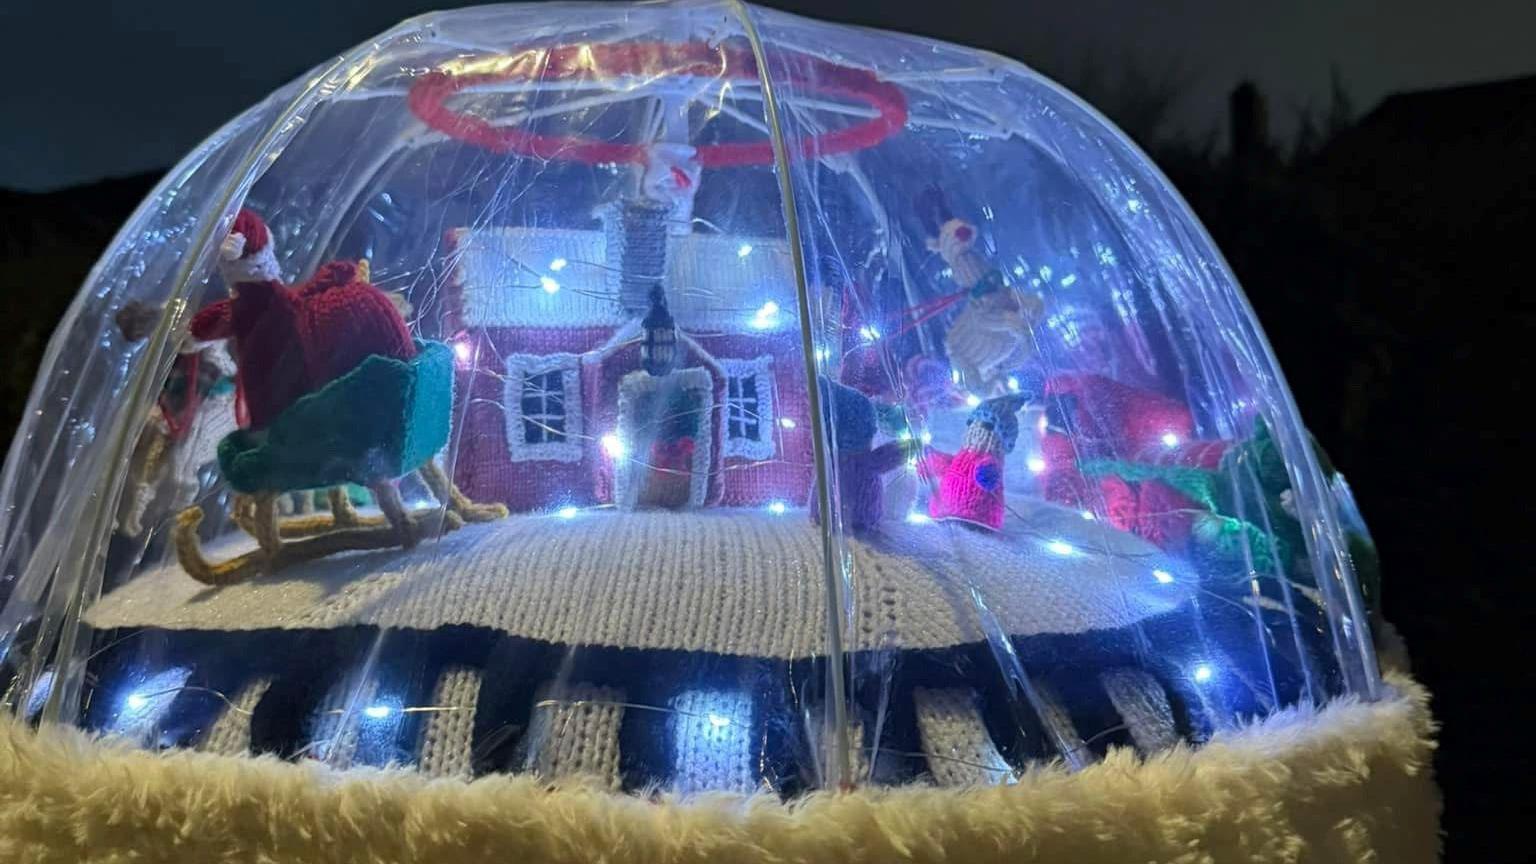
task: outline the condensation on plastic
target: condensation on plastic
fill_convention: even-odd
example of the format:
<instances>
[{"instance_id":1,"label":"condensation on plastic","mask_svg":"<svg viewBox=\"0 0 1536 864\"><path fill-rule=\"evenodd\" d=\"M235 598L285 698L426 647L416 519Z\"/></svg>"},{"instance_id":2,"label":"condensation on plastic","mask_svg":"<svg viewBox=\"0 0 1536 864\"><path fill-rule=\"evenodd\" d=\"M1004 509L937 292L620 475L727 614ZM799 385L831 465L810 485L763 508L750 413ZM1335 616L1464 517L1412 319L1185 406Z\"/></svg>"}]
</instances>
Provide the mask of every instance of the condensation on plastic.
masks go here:
<instances>
[{"instance_id":1,"label":"condensation on plastic","mask_svg":"<svg viewBox=\"0 0 1536 864\"><path fill-rule=\"evenodd\" d=\"M1205 232L1150 162L1089 107L1012 60L913 37L834 26L728 2L508 6L436 14L410 21L285 88L220 130L170 173L114 240L55 335L0 483L0 681L8 708L28 722L65 722L161 746L320 759L336 767L400 762L433 774L588 774L622 789L801 791L869 783L1004 783L1042 759L1082 767L1117 745L1153 752L1288 706L1376 692L1375 660L1345 537L1365 534L1340 478L1321 468L1253 314ZM408 300L413 336L449 344L455 356L452 430L440 463L471 498L508 503L510 517L427 538L419 547L335 555L226 588L203 588L181 570L169 539L175 512L154 510L138 538L115 521L135 482L134 448L192 312L225 294L215 254L240 205L264 216L286 280L299 283L327 260L368 258L373 283ZM747 144L771 158L701 169L671 219L664 284L690 363L660 386L691 395L682 487L656 480L632 349L641 312L621 309L613 207L641 194L641 167L474 143L425 125L410 96L429 75L489 74L494 79L439 100L453 114L553 138L676 149ZM934 194L976 233L975 250L1008 295L1036 300L1043 311L998 343L1028 359L989 384L1017 393L1018 445L1001 455L1001 530L929 515L943 469L984 395L949 364L946 336L971 302L931 243ZM879 120L878 104L824 82L830 67L866 71L904 98L907 121L881 140L819 150L846 128ZM195 479L208 555L240 551L230 492L211 463ZM529 447L522 387L553 370L567 391L528 410L561 414L565 440ZM879 477L884 519L868 527L867 450L886 444L910 457ZM127 344L112 317L133 300L165 310L148 340ZM669 50L735 57L728 76L665 65ZM533 75L546 50L588 45L576 75ZM838 391L817 378L857 385L882 422L871 435ZM1172 455L1203 447L1226 455L1199 472ZM407 504L433 506L426 488L405 479ZM660 495L667 508L637 506L637 495Z\"/></svg>"}]
</instances>

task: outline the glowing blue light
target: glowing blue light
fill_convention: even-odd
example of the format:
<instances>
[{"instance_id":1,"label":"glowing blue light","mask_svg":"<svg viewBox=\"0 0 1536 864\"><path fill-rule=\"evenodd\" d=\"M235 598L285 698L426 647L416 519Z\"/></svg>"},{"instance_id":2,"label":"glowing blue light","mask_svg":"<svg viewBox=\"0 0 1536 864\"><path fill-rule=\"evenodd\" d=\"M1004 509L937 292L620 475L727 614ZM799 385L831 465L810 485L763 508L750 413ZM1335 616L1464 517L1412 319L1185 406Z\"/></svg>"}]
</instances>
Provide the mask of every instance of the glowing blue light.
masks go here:
<instances>
[{"instance_id":1,"label":"glowing blue light","mask_svg":"<svg viewBox=\"0 0 1536 864\"><path fill-rule=\"evenodd\" d=\"M744 258L750 255L754 248L752 244L747 243L743 243L737 250L738 257Z\"/></svg>"},{"instance_id":2,"label":"glowing blue light","mask_svg":"<svg viewBox=\"0 0 1536 864\"><path fill-rule=\"evenodd\" d=\"M1006 385L1011 392L1018 392L1020 389L1020 382L1015 376L1009 376L1006 381Z\"/></svg>"},{"instance_id":3,"label":"glowing blue light","mask_svg":"<svg viewBox=\"0 0 1536 864\"><path fill-rule=\"evenodd\" d=\"M1013 275L1021 277L1025 275L1026 271L1025 267L1021 265L1015 265L1013 268Z\"/></svg>"},{"instance_id":4,"label":"glowing blue light","mask_svg":"<svg viewBox=\"0 0 1536 864\"><path fill-rule=\"evenodd\" d=\"M965 401L967 405L972 408L978 407L982 401L976 394L968 394Z\"/></svg>"},{"instance_id":5,"label":"glowing blue light","mask_svg":"<svg viewBox=\"0 0 1536 864\"><path fill-rule=\"evenodd\" d=\"M1126 203L1127 209L1132 213L1138 213L1142 210L1143 204L1139 199L1129 199Z\"/></svg>"},{"instance_id":6,"label":"glowing blue light","mask_svg":"<svg viewBox=\"0 0 1536 864\"><path fill-rule=\"evenodd\" d=\"M952 369L950 375L952 382L956 384L959 384L961 380L961 375L959 371Z\"/></svg>"},{"instance_id":7,"label":"glowing blue light","mask_svg":"<svg viewBox=\"0 0 1536 864\"><path fill-rule=\"evenodd\" d=\"M1172 574L1165 570L1159 569L1152 570L1152 575L1157 582L1161 584L1168 584L1175 581Z\"/></svg>"},{"instance_id":8,"label":"glowing blue light","mask_svg":"<svg viewBox=\"0 0 1536 864\"><path fill-rule=\"evenodd\" d=\"M767 510L772 514L777 515L781 515L785 513L787 509L786 504L781 501L774 501L767 505Z\"/></svg>"},{"instance_id":9,"label":"glowing blue light","mask_svg":"<svg viewBox=\"0 0 1536 864\"><path fill-rule=\"evenodd\" d=\"M1095 514L1091 511L1087 510L1083 510L1080 514L1083 519L1089 521L1095 520Z\"/></svg>"},{"instance_id":10,"label":"glowing blue light","mask_svg":"<svg viewBox=\"0 0 1536 864\"><path fill-rule=\"evenodd\" d=\"M815 351L815 356L818 361L825 362L829 360L830 356L830 350L826 348L817 348Z\"/></svg>"},{"instance_id":11,"label":"glowing blue light","mask_svg":"<svg viewBox=\"0 0 1536 864\"><path fill-rule=\"evenodd\" d=\"M388 718L393 712L393 709L387 705L377 704L368 706L364 708L362 713L367 717L375 720Z\"/></svg>"},{"instance_id":12,"label":"glowing blue light","mask_svg":"<svg viewBox=\"0 0 1536 864\"><path fill-rule=\"evenodd\" d=\"M1161 436L1161 440L1164 445L1171 448L1177 446L1180 442L1179 436L1172 432L1166 432Z\"/></svg>"},{"instance_id":13,"label":"glowing blue light","mask_svg":"<svg viewBox=\"0 0 1536 864\"><path fill-rule=\"evenodd\" d=\"M1036 456L1031 456L1026 459L1026 466L1031 473L1039 474L1044 472L1047 466L1043 458Z\"/></svg>"},{"instance_id":14,"label":"glowing blue light","mask_svg":"<svg viewBox=\"0 0 1536 864\"><path fill-rule=\"evenodd\" d=\"M554 294L558 292L561 287L558 281L548 276L544 276L540 278L540 284L543 290L549 294Z\"/></svg>"},{"instance_id":15,"label":"glowing blue light","mask_svg":"<svg viewBox=\"0 0 1536 864\"><path fill-rule=\"evenodd\" d=\"M1192 675L1193 679L1199 683L1204 683L1210 681L1214 674L1212 668L1207 664L1202 663L1194 667Z\"/></svg>"},{"instance_id":16,"label":"glowing blue light","mask_svg":"<svg viewBox=\"0 0 1536 864\"><path fill-rule=\"evenodd\" d=\"M557 515L563 519L572 519L579 514L578 508L571 506L566 506L561 508L557 511Z\"/></svg>"},{"instance_id":17,"label":"glowing blue light","mask_svg":"<svg viewBox=\"0 0 1536 864\"><path fill-rule=\"evenodd\" d=\"M41 711L51 691L55 672L51 669L47 669L39 675L29 693L26 704L25 715L29 718Z\"/></svg>"},{"instance_id":18,"label":"glowing blue light","mask_svg":"<svg viewBox=\"0 0 1536 864\"><path fill-rule=\"evenodd\" d=\"M920 433L919 438L920 443L927 445L932 442L932 435L930 431L925 430Z\"/></svg>"},{"instance_id":19,"label":"glowing blue light","mask_svg":"<svg viewBox=\"0 0 1536 864\"><path fill-rule=\"evenodd\" d=\"M862 339L866 342L873 342L881 338L881 333L878 328L871 325L865 325L860 327L858 331Z\"/></svg>"},{"instance_id":20,"label":"glowing blue light","mask_svg":"<svg viewBox=\"0 0 1536 864\"><path fill-rule=\"evenodd\" d=\"M1061 279L1059 284L1063 287L1070 287L1077 282L1077 276L1074 274L1069 274Z\"/></svg>"},{"instance_id":21,"label":"glowing blue light","mask_svg":"<svg viewBox=\"0 0 1536 864\"><path fill-rule=\"evenodd\" d=\"M731 725L731 720L725 716L711 712L707 716L708 721L712 727L719 729Z\"/></svg>"},{"instance_id":22,"label":"glowing blue light","mask_svg":"<svg viewBox=\"0 0 1536 864\"><path fill-rule=\"evenodd\" d=\"M1051 267L1042 265L1038 271L1039 277L1044 280L1050 280L1053 274L1053 271Z\"/></svg>"},{"instance_id":23,"label":"glowing blue light","mask_svg":"<svg viewBox=\"0 0 1536 864\"><path fill-rule=\"evenodd\" d=\"M138 686L124 695L112 724L113 731L130 736L139 734L152 727L158 719L171 705L184 686L191 673L187 668L176 667L163 671L139 682Z\"/></svg>"},{"instance_id":24,"label":"glowing blue light","mask_svg":"<svg viewBox=\"0 0 1536 864\"><path fill-rule=\"evenodd\" d=\"M779 419L779 422L782 428L789 429L793 429L798 425L794 419L788 417L784 417Z\"/></svg>"},{"instance_id":25,"label":"glowing blue light","mask_svg":"<svg viewBox=\"0 0 1536 864\"><path fill-rule=\"evenodd\" d=\"M769 301L757 310L751 322L751 326L756 329L770 329L777 324L777 316L780 310L777 302Z\"/></svg>"},{"instance_id":26,"label":"glowing blue light","mask_svg":"<svg viewBox=\"0 0 1536 864\"><path fill-rule=\"evenodd\" d=\"M601 445L604 451L610 458L617 459L622 458L625 454L627 449L625 443L617 434L609 433L602 436L600 440Z\"/></svg>"},{"instance_id":27,"label":"glowing blue light","mask_svg":"<svg viewBox=\"0 0 1536 864\"><path fill-rule=\"evenodd\" d=\"M1076 554L1076 550L1074 546L1062 540L1057 539L1049 541L1045 544L1047 549L1054 554L1062 556L1070 556Z\"/></svg>"},{"instance_id":28,"label":"glowing blue light","mask_svg":"<svg viewBox=\"0 0 1536 864\"><path fill-rule=\"evenodd\" d=\"M924 513L915 510L908 513L904 520L910 524L917 525L930 524L932 521L931 517Z\"/></svg>"},{"instance_id":29,"label":"glowing blue light","mask_svg":"<svg viewBox=\"0 0 1536 864\"><path fill-rule=\"evenodd\" d=\"M555 272L558 272L564 269L568 264L568 260L562 257L557 257L550 262L548 269Z\"/></svg>"}]
</instances>

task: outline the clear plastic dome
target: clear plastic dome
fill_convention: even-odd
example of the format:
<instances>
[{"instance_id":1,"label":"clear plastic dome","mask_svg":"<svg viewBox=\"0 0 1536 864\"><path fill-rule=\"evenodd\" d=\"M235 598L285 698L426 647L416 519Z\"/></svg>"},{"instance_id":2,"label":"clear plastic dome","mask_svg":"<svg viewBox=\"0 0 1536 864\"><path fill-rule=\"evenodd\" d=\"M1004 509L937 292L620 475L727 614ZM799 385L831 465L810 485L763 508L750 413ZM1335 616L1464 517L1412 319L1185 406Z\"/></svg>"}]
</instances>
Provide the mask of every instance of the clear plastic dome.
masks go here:
<instances>
[{"instance_id":1,"label":"clear plastic dome","mask_svg":"<svg viewBox=\"0 0 1536 864\"><path fill-rule=\"evenodd\" d=\"M1085 766L1114 746L1154 752L1293 705L1375 694L1378 677L1350 550L1370 550L1339 479L1315 452L1251 310L1205 232L1153 165L1100 116L1052 83L1009 59L913 37L824 24L734 3L488 6L412 19L282 89L204 142L144 203L97 265L54 339L0 485L0 682L8 708L31 722L73 724L159 746L319 760L337 767L402 763L444 777L516 772L589 777L617 789L801 791L861 784L1002 783L1043 759Z\"/></svg>"}]
</instances>

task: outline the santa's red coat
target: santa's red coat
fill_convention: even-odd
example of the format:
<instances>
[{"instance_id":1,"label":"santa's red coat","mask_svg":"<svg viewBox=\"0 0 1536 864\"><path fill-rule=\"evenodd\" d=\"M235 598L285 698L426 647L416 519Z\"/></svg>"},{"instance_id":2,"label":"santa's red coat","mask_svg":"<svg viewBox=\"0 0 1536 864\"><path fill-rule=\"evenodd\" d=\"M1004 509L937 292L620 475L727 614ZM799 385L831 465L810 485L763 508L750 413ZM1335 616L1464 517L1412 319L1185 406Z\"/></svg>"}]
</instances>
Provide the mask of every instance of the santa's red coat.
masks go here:
<instances>
[{"instance_id":1,"label":"santa's red coat","mask_svg":"<svg viewBox=\"0 0 1536 864\"><path fill-rule=\"evenodd\" d=\"M416 353L409 331L394 304L378 288L356 279L356 265L350 262L333 262L325 266L308 282L294 290L276 281L239 283L230 298L212 304L196 314L189 329L197 340L232 339L237 362L237 382L243 426L262 430L298 397L321 387L351 370L371 354L410 360Z\"/></svg>"}]
</instances>

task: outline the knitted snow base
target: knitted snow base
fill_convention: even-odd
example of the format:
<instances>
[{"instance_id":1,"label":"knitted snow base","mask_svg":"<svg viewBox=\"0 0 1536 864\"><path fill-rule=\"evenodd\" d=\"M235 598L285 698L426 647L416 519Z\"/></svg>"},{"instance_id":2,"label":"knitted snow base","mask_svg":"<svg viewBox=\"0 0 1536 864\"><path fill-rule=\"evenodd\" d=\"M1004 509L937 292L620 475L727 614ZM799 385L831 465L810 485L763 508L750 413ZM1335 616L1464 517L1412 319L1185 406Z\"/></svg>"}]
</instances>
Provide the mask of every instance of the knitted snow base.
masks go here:
<instances>
[{"instance_id":1,"label":"knitted snow base","mask_svg":"<svg viewBox=\"0 0 1536 864\"><path fill-rule=\"evenodd\" d=\"M1189 864L1331 862L1414 864L1437 861L1439 805L1429 770L1434 728L1424 691L1405 676L1391 675L1386 697L1372 704L1344 698L1316 712L1288 711L1245 729L1220 733L1198 752L1180 746L1144 760L1124 749L1075 774L1054 765L1028 772L1015 785L961 788L914 787L814 794L785 805L772 796L714 795L648 798L615 794L595 785L557 785L529 776L495 776L468 783L385 770L336 771L313 765L181 751L150 753L58 726L35 731L7 721L0 728L0 860L39 862L176 862L241 861L328 862L482 861L811 862L1185 862Z\"/></svg>"},{"instance_id":2,"label":"knitted snow base","mask_svg":"<svg viewBox=\"0 0 1536 864\"><path fill-rule=\"evenodd\" d=\"M800 510L778 515L759 510L708 509L689 513L608 511L586 510L569 519L525 514L487 525L471 526L407 552L365 553L294 565L277 578L255 580L209 593L174 564L143 574L105 596L85 614L91 626L234 631L372 626L429 630L447 625L470 625L552 643L710 652L717 655L787 658L813 656L823 651L826 629L821 583L821 531ZM1002 534L984 534L949 525L888 523L879 534L847 539L855 571L852 602L864 615L851 635L850 650L877 649L889 633L899 633L905 649L947 648L984 638L969 591L988 598L989 612L1010 635L1071 634L1120 629L1177 610L1195 595L1194 579L1163 584L1152 571L1181 572L1179 564L1140 538L1107 529L1063 508L1039 504L1023 509ZM247 547L213 547L220 557Z\"/></svg>"}]
</instances>

